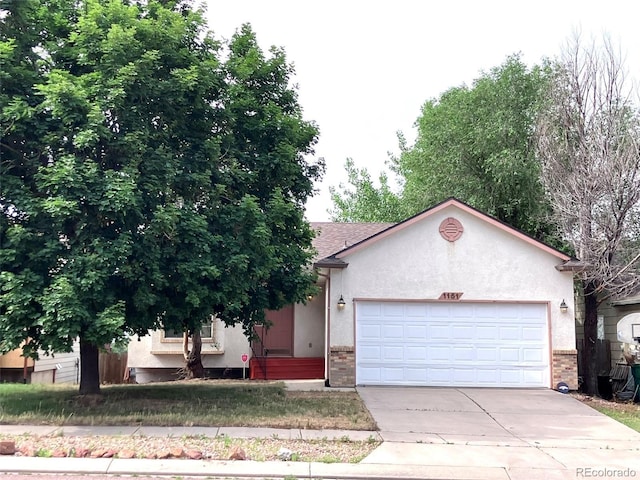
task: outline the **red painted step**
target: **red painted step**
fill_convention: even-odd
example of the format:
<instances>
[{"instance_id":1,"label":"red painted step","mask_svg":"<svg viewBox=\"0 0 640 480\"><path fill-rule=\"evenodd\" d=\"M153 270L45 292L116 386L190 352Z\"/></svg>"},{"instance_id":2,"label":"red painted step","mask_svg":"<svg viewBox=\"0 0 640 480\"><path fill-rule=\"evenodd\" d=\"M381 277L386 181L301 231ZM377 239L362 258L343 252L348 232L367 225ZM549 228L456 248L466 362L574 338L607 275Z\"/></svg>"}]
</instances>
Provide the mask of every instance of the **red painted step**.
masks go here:
<instances>
[{"instance_id":1,"label":"red painted step","mask_svg":"<svg viewBox=\"0 0 640 480\"><path fill-rule=\"evenodd\" d=\"M320 358L306 357L302 358L280 357L252 357L249 363L251 379L280 380L324 379L324 358Z\"/></svg>"}]
</instances>

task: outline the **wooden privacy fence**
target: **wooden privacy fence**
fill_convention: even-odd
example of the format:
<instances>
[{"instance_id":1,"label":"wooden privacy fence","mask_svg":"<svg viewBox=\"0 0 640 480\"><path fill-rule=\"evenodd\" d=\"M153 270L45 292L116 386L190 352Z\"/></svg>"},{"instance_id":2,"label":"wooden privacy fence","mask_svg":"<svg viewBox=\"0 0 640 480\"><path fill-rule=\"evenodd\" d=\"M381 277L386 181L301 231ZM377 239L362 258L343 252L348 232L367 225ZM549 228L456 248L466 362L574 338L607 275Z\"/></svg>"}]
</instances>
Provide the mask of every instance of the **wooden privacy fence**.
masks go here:
<instances>
[{"instance_id":1,"label":"wooden privacy fence","mask_svg":"<svg viewBox=\"0 0 640 480\"><path fill-rule=\"evenodd\" d=\"M100 382L103 384L120 384L125 383L124 379L127 368L127 353L100 352L99 357L99 366Z\"/></svg>"}]
</instances>

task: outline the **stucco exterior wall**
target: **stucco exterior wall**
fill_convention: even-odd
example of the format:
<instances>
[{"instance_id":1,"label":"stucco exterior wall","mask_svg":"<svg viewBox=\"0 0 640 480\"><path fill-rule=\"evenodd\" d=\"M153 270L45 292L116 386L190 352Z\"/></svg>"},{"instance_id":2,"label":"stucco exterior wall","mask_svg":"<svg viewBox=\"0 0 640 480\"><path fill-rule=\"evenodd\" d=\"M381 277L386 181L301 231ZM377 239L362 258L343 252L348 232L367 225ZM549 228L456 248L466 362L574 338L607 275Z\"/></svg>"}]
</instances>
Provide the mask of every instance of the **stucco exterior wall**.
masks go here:
<instances>
[{"instance_id":1,"label":"stucco exterior wall","mask_svg":"<svg viewBox=\"0 0 640 480\"><path fill-rule=\"evenodd\" d=\"M324 288L310 301L306 305L300 304L295 304L294 315L294 357L324 357L325 353L325 312L324 308L325 302L325 292Z\"/></svg>"},{"instance_id":2,"label":"stucco exterior wall","mask_svg":"<svg viewBox=\"0 0 640 480\"><path fill-rule=\"evenodd\" d=\"M562 263L559 258L455 206L450 206L344 257L349 264L345 270L332 270L330 347L354 345L354 299L392 299L437 300L443 292L462 292L461 301L544 302L548 302L551 320L552 350L575 350L574 309L572 273L558 272L554 267ZM453 243L443 239L439 232L440 223L450 216L460 221L464 229L462 236ZM569 307L569 312L561 313L558 308L563 299ZM347 305L341 311L336 307L341 294Z\"/></svg>"},{"instance_id":3,"label":"stucco exterior wall","mask_svg":"<svg viewBox=\"0 0 640 480\"><path fill-rule=\"evenodd\" d=\"M251 356L251 349L249 343L242 330L242 326L225 327L223 322L216 320L214 324L214 342L203 341L202 350L202 359L204 368L241 368L243 364L241 359L242 353ZM162 330L156 330L141 338L133 338L129 344L128 353L128 366L135 368L181 368L184 364L182 352L182 340L170 341L162 341Z\"/></svg>"}]
</instances>

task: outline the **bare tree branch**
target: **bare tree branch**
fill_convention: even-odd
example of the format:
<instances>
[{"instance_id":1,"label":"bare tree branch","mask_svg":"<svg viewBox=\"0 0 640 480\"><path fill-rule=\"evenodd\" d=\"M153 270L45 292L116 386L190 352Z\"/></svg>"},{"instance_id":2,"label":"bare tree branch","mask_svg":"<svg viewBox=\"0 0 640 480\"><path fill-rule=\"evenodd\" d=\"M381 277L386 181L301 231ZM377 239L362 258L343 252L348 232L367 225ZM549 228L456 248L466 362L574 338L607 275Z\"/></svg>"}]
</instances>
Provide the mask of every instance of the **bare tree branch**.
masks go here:
<instances>
[{"instance_id":1,"label":"bare tree branch","mask_svg":"<svg viewBox=\"0 0 640 480\"><path fill-rule=\"evenodd\" d=\"M633 88L629 88L619 50L605 37L601 45L582 43L579 36L574 36L557 63L537 123L537 152L541 163L542 181L553 207L555 220L563 236L573 247L577 255L587 266L579 273L585 298L585 312L584 327L586 370L583 374L587 393L596 393L596 362L597 316L599 303L609 298L619 298L637 292L640 287L640 136L640 114L632 99Z\"/></svg>"}]
</instances>

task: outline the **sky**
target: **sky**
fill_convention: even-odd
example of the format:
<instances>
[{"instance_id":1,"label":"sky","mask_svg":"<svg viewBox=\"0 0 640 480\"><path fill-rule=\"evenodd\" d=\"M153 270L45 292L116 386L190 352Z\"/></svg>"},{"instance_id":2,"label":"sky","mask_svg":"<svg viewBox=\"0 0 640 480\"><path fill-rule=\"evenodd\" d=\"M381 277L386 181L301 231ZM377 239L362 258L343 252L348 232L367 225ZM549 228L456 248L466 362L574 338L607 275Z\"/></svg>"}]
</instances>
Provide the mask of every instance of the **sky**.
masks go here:
<instances>
[{"instance_id":1,"label":"sky","mask_svg":"<svg viewBox=\"0 0 640 480\"><path fill-rule=\"evenodd\" d=\"M636 0L584 1L570 0L480 0L396 0L392 1L370 0L206 0L209 27L219 39L229 39L242 23L250 23L264 51L272 45L284 48L289 62L295 66L295 78L304 118L316 122L321 132L314 156L324 158L327 169L322 182L316 184L318 193L307 202L306 216L309 221L327 221L331 204L328 187L346 183L345 160L350 157L359 168L366 167L375 179L384 168L390 153L398 153L397 132L402 132L411 144L415 138L414 124L425 101L435 98L451 87L469 84L483 72L502 64L509 55L519 53L528 65L538 64L544 57L555 57L576 31L587 40L608 35L621 49L630 77L640 79L640 28L637 22L640 6Z\"/></svg>"}]
</instances>

